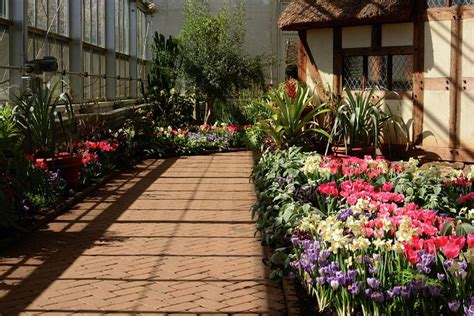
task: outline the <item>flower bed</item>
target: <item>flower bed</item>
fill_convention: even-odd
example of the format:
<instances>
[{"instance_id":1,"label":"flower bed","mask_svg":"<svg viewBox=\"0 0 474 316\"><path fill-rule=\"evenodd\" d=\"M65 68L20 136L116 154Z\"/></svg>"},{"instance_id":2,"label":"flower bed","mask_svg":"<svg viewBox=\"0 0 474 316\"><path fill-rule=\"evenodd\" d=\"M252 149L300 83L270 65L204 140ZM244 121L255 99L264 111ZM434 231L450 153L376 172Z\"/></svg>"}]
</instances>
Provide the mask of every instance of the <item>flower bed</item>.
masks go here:
<instances>
[{"instance_id":1,"label":"flower bed","mask_svg":"<svg viewBox=\"0 0 474 316\"><path fill-rule=\"evenodd\" d=\"M321 313L347 315L361 313L365 315L474 314L474 240L472 200L472 173L464 175L462 171L431 168L419 168L416 159L405 162L391 162L381 159L347 157L343 159L324 157L314 153L302 153L297 147L286 150L265 153L253 172L259 200L253 211L258 215L257 224L266 242L277 250L269 261L275 277L291 272L303 286Z\"/></svg>"}]
</instances>

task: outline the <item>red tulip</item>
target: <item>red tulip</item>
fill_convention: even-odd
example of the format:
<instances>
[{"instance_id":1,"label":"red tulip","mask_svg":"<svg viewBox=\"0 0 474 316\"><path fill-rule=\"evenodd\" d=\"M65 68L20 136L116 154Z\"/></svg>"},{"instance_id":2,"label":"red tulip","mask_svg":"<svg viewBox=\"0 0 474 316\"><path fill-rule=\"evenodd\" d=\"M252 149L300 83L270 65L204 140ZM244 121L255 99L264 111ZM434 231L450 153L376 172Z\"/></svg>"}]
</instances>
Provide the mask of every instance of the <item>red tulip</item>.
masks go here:
<instances>
[{"instance_id":1,"label":"red tulip","mask_svg":"<svg viewBox=\"0 0 474 316\"><path fill-rule=\"evenodd\" d=\"M458 245L454 243L447 243L442 249L442 250L444 254L447 258L452 259L458 257L460 253L461 249L462 248Z\"/></svg>"}]
</instances>

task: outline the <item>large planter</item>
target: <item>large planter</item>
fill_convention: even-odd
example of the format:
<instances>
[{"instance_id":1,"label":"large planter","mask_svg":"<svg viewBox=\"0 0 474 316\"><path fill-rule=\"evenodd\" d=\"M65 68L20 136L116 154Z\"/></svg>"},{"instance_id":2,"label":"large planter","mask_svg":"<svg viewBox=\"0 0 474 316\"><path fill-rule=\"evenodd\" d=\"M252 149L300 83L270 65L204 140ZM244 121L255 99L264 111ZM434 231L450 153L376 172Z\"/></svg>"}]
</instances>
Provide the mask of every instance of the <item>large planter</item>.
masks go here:
<instances>
[{"instance_id":1,"label":"large planter","mask_svg":"<svg viewBox=\"0 0 474 316\"><path fill-rule=\"evenodd\" d=\"M79 185L80 181L80 173L82 165L82 155L64 154L55 156L54 158L47 158L43 160L47 165L50 170L60 170L61 176L70 186L75 187Z\"/></svg>"},{"instance_id":2,"label":"large planter","mask_svg":"<svg viewBox=\"0 0 474 316\"><path fill-rule=\"evenodd\" d=\"M362 158L366 155L373 155L374 151L374 147L373 146L365 147L356 147L350 148L349 146L348 151L346 155L346 147L344 146L333 146L332 149L334 156L339 157L355 156L356 157Z\"/></svg>"}]
</instances>

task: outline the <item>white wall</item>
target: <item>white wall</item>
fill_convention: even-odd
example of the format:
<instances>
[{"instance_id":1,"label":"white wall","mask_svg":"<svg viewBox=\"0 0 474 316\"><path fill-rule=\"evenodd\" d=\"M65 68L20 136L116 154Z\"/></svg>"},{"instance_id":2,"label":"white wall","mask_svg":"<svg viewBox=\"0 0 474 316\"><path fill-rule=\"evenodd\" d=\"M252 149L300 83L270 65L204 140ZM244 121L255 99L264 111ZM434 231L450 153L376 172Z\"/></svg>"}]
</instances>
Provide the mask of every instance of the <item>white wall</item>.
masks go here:
<instances>
[{"instance_id":1,"label":"white wall","mask_svg":"<svg viewBox=\"0 0 474 316\"><path fill-rule=\"evenodd\" d=\"M474 116L474 92L471 87L470 91L462 89L461 95L460 138L462 147L470 148L474 148L474 125L472 121ZM474 19L467 19L463 21L462 57L462 78L474 78Z\"/></svg>"},{"instance_id":2,"label":"white wall","mask_svg":"<svg viewBox=\"0 0 474 316\"><path fill-rule=\"evenodd\" d=\"M365 26L345 27L342 28L342 48L352 48L371 47L371 33L372 28L369 24L369 26Z\"/></svg>"},{"instance_id":3,"label":"white wall","mask_svg":"<svg viewBox=\"0 0 474 316\"><path fill-rule=\"evenodd\" d=\"M307 41L320 74L322 82L325 86L328 85L333 89L333 28L327 28L325 29L320 29L308 30L307 35ZM308 70L307 71L307 82L310 87L314 88L315 84L312 79ZM309 59L306 66L311 67Z\"/></svg>"}]
</instances>

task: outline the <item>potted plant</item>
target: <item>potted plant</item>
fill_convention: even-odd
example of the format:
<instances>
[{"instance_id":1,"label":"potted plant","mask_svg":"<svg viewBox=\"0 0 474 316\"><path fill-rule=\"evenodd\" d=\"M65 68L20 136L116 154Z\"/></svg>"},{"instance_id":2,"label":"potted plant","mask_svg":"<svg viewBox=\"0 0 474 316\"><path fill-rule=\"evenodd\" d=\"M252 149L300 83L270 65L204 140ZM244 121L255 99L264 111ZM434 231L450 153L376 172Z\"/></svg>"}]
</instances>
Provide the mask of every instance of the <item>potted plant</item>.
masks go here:
<instances>
[{"instance_id":1,"label":"potted plant","mask_svg":"<svg viewBox=\"0 0 474 316\"><path fill-rule=\"evenodd\" d=\"M50 169L59 169L63 178L72 186L78 185L80 178L80 171L82 164L82 156L74 152L73 143L73 135L77 133L77 127L70 97L65 93L56 93L59 82L57 82L51 87L48 85L39 88L33 95L20 97L17 104L19 117L18 122L21 129L25 136L27 142L28 152L36 159L43 159ZM67 121L63 120L63 115L58 109L59 105L64 105ZM63 135L58 135L60 130Z\"/></svg>"},{"instance_id":2,"label":"potted plant","mask_svg":"<svg viewBox=\"0 0 474 316\"><path fill-rule=\"evenodd\" d=\"M389 128L393 128L394 132L401 130L408 135L408 129L402 118L392 113L388 107L386 111L382 108L384 104L385 97L379 97L375 96L375 87L355 92L346 87L344 90L346 94L343 98L341 104L336 111L334 124L326 152L327 154L330 143L335 144L332 149L336 155L352 155L361 157L367 154L374 155L376 150L384 136L384 131L387 133Z\"/></svg>"}]
</instances>

